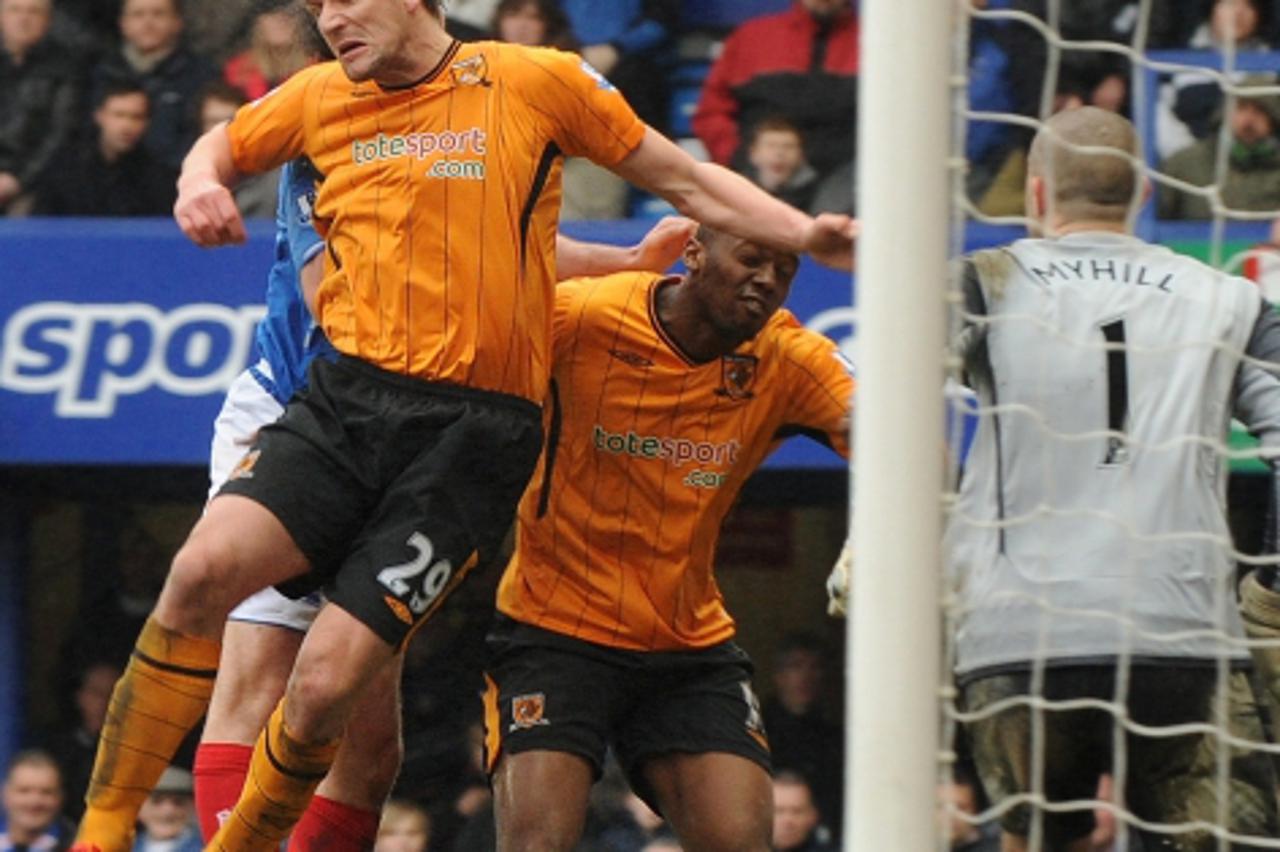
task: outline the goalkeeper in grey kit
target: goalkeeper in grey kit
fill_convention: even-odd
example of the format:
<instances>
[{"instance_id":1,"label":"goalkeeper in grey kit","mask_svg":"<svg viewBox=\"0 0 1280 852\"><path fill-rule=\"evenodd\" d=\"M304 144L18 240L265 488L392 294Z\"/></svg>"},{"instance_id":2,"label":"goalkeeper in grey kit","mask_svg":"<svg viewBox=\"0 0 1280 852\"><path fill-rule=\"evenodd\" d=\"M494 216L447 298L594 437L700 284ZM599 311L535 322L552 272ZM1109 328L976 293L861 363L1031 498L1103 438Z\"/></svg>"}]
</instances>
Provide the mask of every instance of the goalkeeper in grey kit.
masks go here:
<instances>
[{"instance_id":1,"label":"goalkeeper in grey kit","mask_svg":"<svg viewBox=\"0 0 1280 852\"><path fill-rule=\"evenodd\" d=\"M979 426L947 528L945 559L957 592L955 648L961 712L982 780L995 805L1021 793L1034 799L1002 812L1005 852L1026 849L1034 836L1049 850L1087 850L1099 778L1114 775L1117 806L1137 818L1144 849L1218 850L1218 839L1210 829L1224 812L1233 850L1260 848L1248 838L1277 838L1276 777L1266 752L1238 744L1265 740L1248 679L1250 659L1234 586L1235 570L1225 512L1226 459L1222 451L1232 413L1262 440L1264 457L1280 456L1280 381L1261 355L1280 352L1280 321L1253 284L1134 237L1128 223L1146 188L1133 164L1140 151L1132 124L1111 112L1085 107L1055 115L1041 128L1030 151L1026 195L1034 238L973 255L965 267L963 319L954 335L966 380L982 401ZM1280 634L1280 595L1273 594L1270 621L1249 616ZM1226 756L1225 734L1239 739Z\"/></svg>"}]
</instances>

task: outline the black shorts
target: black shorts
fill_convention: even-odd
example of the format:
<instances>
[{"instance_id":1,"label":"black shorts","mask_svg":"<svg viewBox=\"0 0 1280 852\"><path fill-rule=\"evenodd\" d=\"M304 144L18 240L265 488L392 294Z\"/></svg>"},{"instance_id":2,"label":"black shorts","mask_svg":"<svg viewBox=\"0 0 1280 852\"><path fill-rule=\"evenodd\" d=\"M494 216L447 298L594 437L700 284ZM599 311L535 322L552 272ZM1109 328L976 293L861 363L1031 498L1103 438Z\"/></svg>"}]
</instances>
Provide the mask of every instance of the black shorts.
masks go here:
<instances>
[{"instance_id":1,"label":"black shorts","mask_svg":"<svg viewBox=\"0 0 1280 852\"><path fill-rule=\"evenodd\" d=\"M586 759L600 776L608 747L612 746L636 792L657 810L657 803L641 772L645 759L673 753L729 753L748 758L770 772L769 751L757 700L750 683L754 668L747 654L731 642L693 651L641 652L606 647L530 626L499 615L489 636L490 662L486 673L485 716L485 764L492 773L501 754L543 750L573 753Z\"/></svg>"},{"instance_id":2,"label":"black shorts","mask_svg":"<svg viewBox=\"0 0 1280 852\"><path fill-rule=\"evenodd\" d=\"M360 620L391 645L400 647L476 565L493 565L541 449L542 429L539 408L524 399L469 388L428 382L384 371L355 358L341 357L333 362L317 358L311 369L308 389L294 398L278 421L263 428L246 458L219 493L245 495L266 507L281 521L311 565L311 573L278 588L292 598L324 586L330 600Z\"/></svg>"},{"instance_id":3,"label":"black shorts","mask_svg":"<svg viewBox=\"0 0 1280 852\"><path fill-rule=\"evenodd\" d=\"M997 712L992 707L1030 695L1031 675L1025 672L982 676L962 686L962 709L975 717L965 721L980 779L994 805L1039 787L1050 804L1076 803L1075 808L1042 812L1046 848L1059 848L1090 833L1094 826L1093 808L1083 803L1095 797L1100 775L1118 771L1114 763L1117 729L1124 753L1124 805L1136 816L1151 823L1219 822L1220 789L1228 790L1228 828L1245 836L1274 837L1277 829L1274 773L1265 752L1246 748L1232 749L1225 764L1229 779L1219 779L1219 738L1197 729L1175 735L1154 736L1133 730L1123 731L1114 710L1097 706L1045 710L1040 716L1040 733L1029 705L1021 700ZM1158 729L1213 721L1219 673L1209 666L1143 665L1130 667L1125 713L1131 724ZM1042 698L1054 702L1080 698L1114 703L1117 667L1109 665L1051 667L1045 671ZM1246 672L1229 672L1227 733L1243 741L1264 742L1263 732ZM1007 809L1000 821L1005 832L1024 837L1031 833L1032 809L1026 804ZM1177 850L1218 850L1213 833L1197 829L1177 833ZM1044 775L1042 788L1033 780L1036 764L1031 751L1042 742ZM1233 850L1253 849L1248 844L1232 846Z\"/></svg>"}]
</instances>

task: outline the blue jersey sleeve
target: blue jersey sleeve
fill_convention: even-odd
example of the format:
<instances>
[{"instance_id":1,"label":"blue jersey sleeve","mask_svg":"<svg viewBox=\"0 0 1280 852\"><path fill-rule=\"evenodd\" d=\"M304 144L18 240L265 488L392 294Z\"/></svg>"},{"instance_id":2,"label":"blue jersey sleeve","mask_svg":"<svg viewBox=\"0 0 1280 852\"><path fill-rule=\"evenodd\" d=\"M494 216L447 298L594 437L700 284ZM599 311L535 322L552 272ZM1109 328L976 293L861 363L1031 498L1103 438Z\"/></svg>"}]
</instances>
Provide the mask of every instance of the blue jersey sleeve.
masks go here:
<instances>
[{"instance_id":1,"label":"blue jersey sleeve","mask_svg":"<svg viewBox=\"0 0 1280 852\"><path fill-rule=\"evenodd\" d=\"M323 249L323 241L312 225L312 212L315 204L317 184L321 176L308 159L301 158L288 164L282 172L281 189L282 223L285 229L290 252L295 269L300 270Z\"/></svg>"}]
</instances>

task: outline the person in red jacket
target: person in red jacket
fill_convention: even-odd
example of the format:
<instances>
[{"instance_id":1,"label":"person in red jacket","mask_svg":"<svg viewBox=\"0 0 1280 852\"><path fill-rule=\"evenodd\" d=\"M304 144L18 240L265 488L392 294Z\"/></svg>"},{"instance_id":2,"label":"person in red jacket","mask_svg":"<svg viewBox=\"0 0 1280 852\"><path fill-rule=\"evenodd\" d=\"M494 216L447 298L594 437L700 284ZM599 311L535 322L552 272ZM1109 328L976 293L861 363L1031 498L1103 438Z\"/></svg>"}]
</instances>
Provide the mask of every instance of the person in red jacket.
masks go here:
<instances>
[{"instance_id":1,"label":"person in red jacket","mask_svg":"<svg viewBox=\"0 0 1280 852\"><path fill-rule=\"evenodd\" d=\"M747 142L756 123L768 117L783 117L799 129L804 140L806 158L822 178L841 182L841 192L851 198L858 61L858 22L851 0L796 0L791 10L746 21L726 39L722 53L711 69L693 119L693 128L715 161L742 170L746 164Z\"/></svg>"}]
</instances>

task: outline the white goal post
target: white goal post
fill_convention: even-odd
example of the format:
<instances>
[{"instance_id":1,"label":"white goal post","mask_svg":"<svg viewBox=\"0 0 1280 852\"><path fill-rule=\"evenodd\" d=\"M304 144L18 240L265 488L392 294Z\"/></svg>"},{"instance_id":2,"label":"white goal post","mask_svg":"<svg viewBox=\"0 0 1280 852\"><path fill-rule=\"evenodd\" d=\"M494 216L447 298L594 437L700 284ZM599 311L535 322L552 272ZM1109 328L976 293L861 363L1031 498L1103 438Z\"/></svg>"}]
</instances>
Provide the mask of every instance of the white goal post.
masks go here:
<instances>
[{"instance_id":1,"label":"white goal post","mask_svg":"<svg viewBox=\"0 0 1280 852\"><path fill-rule=\"evenodd\" d=\"M1129 108L1146 147L1144 171L1159 190L1197 197L1209 206L1201 225L1157 221L1152 206L1138 220L1138 234L1195 257L1205 246L1208 263L1237 275L1244 260L1274 301L1280 266L1259 222L1276 219L1271 241L1280 233L1280 197L1255 198L1227 193L1228 179L1241 180L1228 156L1233 144L1254 145L1229 119L1241 100L1271 118L1273 135L1280 122L1259 99L1280 96L1280 82L1242 74L1280 71L1276 51L1237 52L1233 23L1213 48L1147 49L1155 0L1136 0L1125 10L1131 34L1122 42L1064 37L1085 29L1078 20L1059 27L1074 0L1046 0L1043 15L967 0L861 0L857 204L860 227L854 316L858 389L855 401L850 520L855 556L847 637L844 848L856 852L944 852L950 847L939 814L938 784L954 770L953 736L958 723L991 720L1008 708L957 709L950 666L956 638L947 626L960 610L944 583L942 538L946 500L955 498L947 443L944 380L948 371L947 330L959 296L953 260L966 251L966 220L991 225L1026 224L1021 216L988 216L966 195L965 121L1038 128L1075 91L1058 87L1063 57L1073 52L1107 54L1130 64ZM1131 838L1189 836L1218 848L1280 849L1268 787L1234 764L1241 755L1265 755L1280 767L1280 744L1264 738L1255 702L1280 706L1280 679L1264 690L1241 688L1242 649L1275 648L1278 640L1267 629L1247 639L1221 615L1210 631L1233 651L1218 653L1212 712L1187 723L1150 725L1130 710L1131 637L1118 650L1114 695L1108 700L1044 694L1043 670L1071 658L1033 647L1031 693L1011 701L1031 713L1030 789L960 818L993 834L1013 807L1028 807L1030 850L1047 849L1045 821L1053 814L1098 813L1099 828L1115 822L1117 849L1128 849ZM970 107L968 86L970 19L1017 23L1043 39L1046 52L1039 118ZM1180 736L1193 728L1204 734L1204 753L1211 754L1214 814L1154 809L1129 786L1129 735L1149 740ZM1045 715L1077 710L1086 703L1110 714L1113 731L1111 761L1096 794L1046 795ZM1185 177L1172 156L1157 164L1156 143L1160 126L1176 87L1202 79L1217 84L1222 102L1211 137L1191 144L1202 150L1214 141L1212 178ZM1210 441L1225 475L1227 462L1261 457L1251 444L1220 440L1209 431L1185 439ZM1209 533L1229 564L1255 565L1278 558L1249 556L1217 528ZM970 232L975 247L1013 238L1012 232L988 229ZM1234 571L1223 574L1218 600L1235 610ZM1164 639L1182 634L1149 631L1126 613L1124 628ZM1206 535L1199 525L1167 535L1194 539ZM1040 602L1046 620L1071 609ZM1270 673L1275 657L1254 655L1254 665ZM1118 344L1125 354L1142 349L1132 341ZM1280 712L1273 708L1272 726L1280 732ZM1033 513L1052 515L1057 507L1041 506ZM979 405L972 413L979 419L990 412Z\"/></svg>"},{"instance_id":2,"label":"white goal post","mask_svg":"<svg viewBox=\"0 0 1280 852\"><path fill-rule=\"evenodd\" d=\"M857 253L858 390L855 405L853 530L856 564L849 628L850 669L846 684L850 720L846 758L845 848L857 852L887 850L922 852L939 848L934 815L940 744L940 552L944 458L941 440L952 152L951 86L955 5L951 0L863 0L860 5L861 33L857 183L858 214L862 227ZM912 462L904 466L902 448L908 447Z\"/></svg>"}]
</instances>

